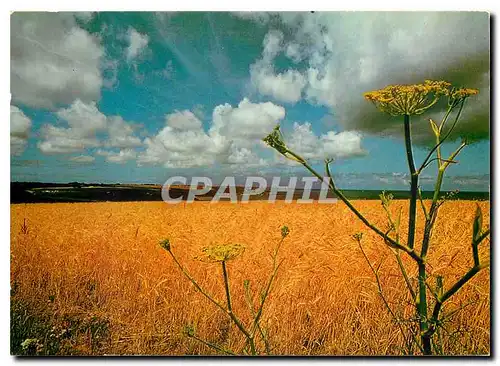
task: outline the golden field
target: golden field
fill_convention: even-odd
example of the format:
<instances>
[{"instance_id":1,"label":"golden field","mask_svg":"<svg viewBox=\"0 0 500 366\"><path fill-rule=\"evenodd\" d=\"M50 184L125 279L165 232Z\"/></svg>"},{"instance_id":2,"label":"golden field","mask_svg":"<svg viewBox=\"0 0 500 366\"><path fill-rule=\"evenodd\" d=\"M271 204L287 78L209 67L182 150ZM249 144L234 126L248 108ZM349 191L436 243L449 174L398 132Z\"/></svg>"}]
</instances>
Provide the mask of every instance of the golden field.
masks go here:
<instances>
[{"instance_id":1,"label":"golden field","mask_svg":"<svg viewBox=\"0 0 500 366\"><path fill-rule=\"evenodd\" d=\"M254 201L246 204L196 202L189 204L168 205L162 202L47 204L11 204L11 352L15 352L23 338L32 339L37 354L145 354L152 355L216 354L212 349L182 335L185 324L194 324L198 336L228 349L242 349L244 340L222 312L198 293L174 265L172 259L157 243L168 237L176 255L203 287L223 302L224 292L220 266L193 260L204 246L212 244L239 243L247 246L243 255L228 264L235 312L247 322L251 318L244 300L243 281L249 279L256 298L267 280L272 266L270 254L280 238L280 228L287 224L291 233L284 241L280 255L284 261L265 308L262 324L268 330L273 353L281 355L382 355L403 354L402 337L379 297L373 275L351 235L363 231L364 248L372 263L377 264L381 261L380 274L386 296L394 310L411 323L414 313L392 252L342 204L291 204ZM453 313L442 333L445 354L490 354L490 273L488 269L481 272L446 304L445 313ZM445 289L472 266L472 257L470 248L475 201L448 201L441 209L429 252L430 276L445 275ZM354 201L354 205L371 221L385 229L386 221L380 201ZM479 202L483 215L483 226L489 226L489 202ZM489 259L489 238L481 244L481 260ZM407 210L407 201L394 201L391 210L403 206L403 218ZM418 222L419 232L423 232L423 214L419 212ZM417 270L412 266L409 275L415 280ZM402 253L404 263L413 263Z\"/></svg>"}]
</instances>

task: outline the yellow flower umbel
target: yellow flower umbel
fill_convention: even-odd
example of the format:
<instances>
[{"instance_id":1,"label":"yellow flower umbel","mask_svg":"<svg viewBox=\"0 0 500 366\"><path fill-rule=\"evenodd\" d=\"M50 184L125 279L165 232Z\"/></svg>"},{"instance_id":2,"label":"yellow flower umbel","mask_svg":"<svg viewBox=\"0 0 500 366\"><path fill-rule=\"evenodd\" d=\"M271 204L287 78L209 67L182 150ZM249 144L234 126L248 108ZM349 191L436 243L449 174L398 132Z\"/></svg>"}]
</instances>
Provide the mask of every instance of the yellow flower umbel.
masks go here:
<instances>
[{"instance_id":1,"label":"yellow flower umbel","mask_svg":"<svg viewBox=\"0 0 500 366\"><path fill-rule=\"evenodd\" d=\"M439 99L443 95L449 96L451 83L443 81L438 81L426 80L423 84L401 85L389 85L382 89L365 93L364 98L373 102L381 111L394 116L403 115L417 115L432 107Z\"/></svg>"},{"instance_id":2,"label":"yellow flower umbel","mask_svg":"<svg viewBox=\"0 0 500 366\"><path fill-rule=\"evenodd\" d=\"M479 93L479 89L465 88L455 88L450 91L449 105L458 105L458 103L462 101L471 96L475 96Z\"/></svg>"},{"instance_id":3,"label":"yellow flower umbel","mask_svg":"<svg viewBox=\"0 0 500 366\"><path fill-rule=\"evenodd\" d=\"M202 249L203 254L195 259L205 262L225 262L233 259L242 254L245 249L244 245L236 244L230 244L226 245L219 245L206 247Z\"/></svg>"}]
</instances>

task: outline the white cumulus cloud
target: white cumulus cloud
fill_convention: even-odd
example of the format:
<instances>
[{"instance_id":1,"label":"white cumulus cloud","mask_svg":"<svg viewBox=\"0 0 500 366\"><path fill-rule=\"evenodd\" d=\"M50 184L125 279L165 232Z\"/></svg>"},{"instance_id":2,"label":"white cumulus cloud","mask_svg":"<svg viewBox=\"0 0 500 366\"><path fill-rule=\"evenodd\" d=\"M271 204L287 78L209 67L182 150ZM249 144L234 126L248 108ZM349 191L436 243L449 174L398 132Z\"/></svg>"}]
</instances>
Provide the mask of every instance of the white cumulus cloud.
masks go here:
<instances>
[{"instance_id":1,"label":"white cumulus cloud","mask_svg":"<svg viewBox=\"0 0 500 366\"><path fill-rule=\"evenodd\" d=\"M85 103L78 99L68 108L58 110L55 115L67 123L68 127L63 127L46 124L42 127L41 131L42 141L38 143L38 147L42 152L47 154L56 153L69 153L81 151L88 147L95 147L100 145L96 135L97 132L102 131L106 129L106 116L99 111L95 102Z\"/></svg>"},{"instance_id":2,"label":"white cumulus cloud","mask_svg":"<svg viewBox=\"0 0 500 366\"><path fill-rule=\"evenodd\" d=\"M263 43L264 48L262 54L262 58L250 66L251 81L256 90L263 95L272 97L278 101L292 103L298 102L302 96L302 89L306 86L307 80L299 71L290 69L282 73L276 73L273 66L273 60L283 49L283 33L271 30L266 36ZM287 48L287 54L289 53Z\"/></svg>"},{"instance_id":3,"label":"white cumulus cloud","mask_svg":"<svg viewBox=\"0 0 500 366\"><path fill-rule=\"evenodd\" d=\"M272 73L275 58L282 53L294 63L302 61L301 68L288 70L287 74L296 71L296 83L301 86L299 74L306 80L302 92L303 98L312 104L330 107L337 120L348 130L358 130L374 133L402 134L401 121L385 115L376 110L372 104L363 99L364 92L384 87L388 84L421 82L426 79L444 79L456 85L479 88L480 96L469 99L463 118L458 127L458 133L479 139L489 137L489 104L490 42L489 15L485 12L327 12L303 13L281 12L268 17L259 17L259 23L266 22L271 29L264 40L262 56L250 67L251 79L261 94L285 100L280 88L270 86L283 84L287 78ZM425 123L415 123L415 136L423 142L430 134ZM288 36L283 37L282 33L274 28L282 29Z\"/></svg>"},{"instance_id":4,"label":"white cumulus cloud","mask_svg":"<svg viewBox=\"0 0 500 366\"><path fill-rule=\"evenodd\" d=\"M287 163L282 159L277 158L261 140L272 131L275 126L285 118L285 109L270 102L254 103L245 98L235 107L228 104L216 106L213 111L211 123L205 128L200 120L190 111L176 111L165 117L165 126L156 135L146 138L144 142L146 150L138 154L138 164L158 164L170 168L187 168L222 165L231 166L231 170L240 169L267 168L273 165ZM316 161L328 158L338 159L364 155L365 151L361 147L361 135L353 130L337 133L330 131L319 136L314 133L309 122L301 124L296 122L291 133L286 139L290 147L308 159Z\"/></svg>"},{"instance_id":5,"label":"white cumulus cloud","mask_svg":"<svg viewBox=\"0 0 500 366\"><path fill-rule=\"evenodd\" d=\"M175 111L174 113L166 115L165 117L167 125L175 129L182 130L199 130L202 126L200 119L192 112L188 110L182 111Z\"/></svg>"},{"instance_id":6,"label":"white cumulus cloud","mask_svg":"<svg viewBox=\"0 0 500 366\"><path fill-rule=\"evenodd\" d=\"M48 124L43 125L41 129L41 140L38 144L39 149L46 154L62 154L78 152L82 151L88 148L92 148L101 146L123 148L129 148L141 146L142 143L140 139L134 135L134 126L124 121L122 117L118 116L106 117L98 108L95 102L85 103L78 99L68 107L58 110L55 114L59 119L60 122L64 122L67 126Z\"/></svg>"},{"instance_id":7,"label":"white cumulus cloud","mask_svg":"<svg viewBox=\"0 0 500 366\"><path fill-rule=\"evenodd\" d=\"M212 120L209 128L205 131L200 120L191 111L175 112L166 116L166 126L154 136L145 139L146 150L138 156L138 164L161 164L167 167L185 168L218 164L239 164L245 160L248 164L264 164L260 157L251 149L259 146L260 142L285 115L285 109L270 102L262 103L253 103L245 98L236 107L226 104L215 107L212 116Z\"/></svg>"},{"instance_id":8,"label":"white cumulus cloud","mask_svg":"<svg viewBox=\"0 0 500 366\"><path fill-rule=\"evenodd\" d=\"M148 35L137 32L137 30L131 27L128 31L127 36L128 41L129 45L126 50L126 58L128 62L130 62L137 58L147 47L149 40Z\"/></svg>"},{"instance_id":9,"label":"white cumulus cloud","mask_svg":"<svg viewBox=\"0 0 500 366\"><path fill-rule=\"evenodd\" d=\"M111 151L101 150L101 149L96 152L97 154L98 155L106 157L106 161L109 162L119 164L123 164L130 160L134 160L137 156L137 152L133 149L128 148L130 149L122 149L117 152Z\"/></svg>"},{"instance_id":10,"label":"white cumulus cloud","mask_svg":"<svg viewBox=\"0 0 500 366\"><path fill-rule=\"evenodd\" d=\"M161 164L167 167L193 167L213 164L218 156L226 147L220 139L216 139L209 135L203 130L201 122L193 115L189 115L187 119L192 122L188 129L184 128L179 129L178 126L185 127L187 126L181 123L181 117L178 112L174 112L174 114L165 116L167 125L154 136L145 138L144 142L146 149L138 158L138 164ZM175 127L167 124L174 122Z\"/></svg>"},{"instance_id":11,"label":"white cumulus cloud","mask_svg":"<svg viewBox=\"0 0 500 366\"><path fill-rule=\"evenodd\" d=\"M107 147L126 148L130 148L142 146L142 142L140 138L134 135L135 131L135 126L127 122L120 116L112 116L107 118L107 122L108 140L104 143Z\"/></svg>"},{"instance_id":12,"label":"white cumulus cloud","mask_svg":"<svg viewBox=\"0 0 500 366\"><path fill-rule=\"evenodd\" d=\"M251 149L244 147L238 148L236 145L232 145L228 155L226 163L228 164L241 166L245 168L264 167L269 165L269 162L264 159L265 158L260 157L256 151L259 151L256 149Z\"/></svg>"},{"instance_id":13,"label":"white cumulus cloud","mask_svg":"<svg viewBox=\"0 0 500 366\"><path fill-rule=\"evenodd\" d=\"M277 123L285 117L285 108L274 104L270 102L260 103L252 103L245 97L235 108L228 104L220 105L214 108L212 119L212 125L210 131L213 136L217 135L232 140L236 139L250 141L260 140L270 133Z\"/></svg>"},{"instance_id":14,"label":"white cumulus cloud","mask_svg":"<svg viewBox=\"0 0 500 366\"><path fill-rule=\"evenodd\" d=\"M295 70L287 70L286 72L276 74L271 66L259 62L251 66L251 79L253 84L262 95L271 96L278 101L290 103L295 103L302 99L302 91L307 82L305 77L299 72Z\"/></svg>"},{"instance_id":15,"label":"white cumulus cloud","mask_svg":"<svg viewBox=\"0 0 500 366\"><path fill-rule=\"evenodd\" d=\"M12 105L10 107L10 147L12 155L21 155L24 151L26 147L27 143L32 124L31 120L17 107Z\"/></svg>"},{"instance_id":16,"label":"white cumulus cloud","mask_svg":"<svg viewBox=\"0 0 500 366\"><path fill-rule=\"evenodd\" d=\"M293 126L293 132L286 138L287 144L291 150L297 153L307 159L313 160L336 159L365 155L366 153L361 146L361 135L353 131L346 131L337 133L330 131L319 136L315 135L312 129L311 123L307 122L300 124L295 122Z\"/></svg>"},{"instance_id":17,"label":"white cumulus cloud","mask_svg":"<svg viewBox=\"0 0 500 366\"><path fill-rule=\"evenodd\" d=\"M99 100L103 81L100 66L104 51L98 40L76 24L75 17L73 13L34 13L16 12L11 15L11 90L13 101L35 108L46 108L53 109L60 105L67 105L78 99L87 102Z\"/></svg>"}]
</instances>

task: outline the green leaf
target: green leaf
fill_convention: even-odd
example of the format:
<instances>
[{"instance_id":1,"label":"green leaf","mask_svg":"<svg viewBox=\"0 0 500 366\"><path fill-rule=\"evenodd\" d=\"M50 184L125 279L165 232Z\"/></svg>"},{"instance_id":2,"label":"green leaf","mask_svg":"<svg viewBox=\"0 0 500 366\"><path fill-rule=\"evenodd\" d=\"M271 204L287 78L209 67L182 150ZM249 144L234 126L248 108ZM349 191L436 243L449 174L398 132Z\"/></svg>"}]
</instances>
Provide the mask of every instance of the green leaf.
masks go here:
<instances>
[{"instance_id":1,"label":"green leaf","mask_svg":"<svg viewBox=\"0 0 500 366\"><path fill-rule=\"evenodd\" d=\"M395 227L397 231L399 231L400 223L401 222L402 208L400 208L399 212L394 224L395 224Z\"/></svg>"},{"instance_id":2,"label":"green leaf","mask_svg":"<svg viewBox=\"0 0 500 366\"><path fill-rule=\"evenodd\" d=\"M429 119L430 124L433 131L436 137L439 137L440 134L439 129L436 123L431 119Z\"/></svg>"},{"instance_id":3,"label":"green leaf","mask_svg":"<svg viewBox=\"0 0 500 366\"><path fill-rule=\"evenodd\" d=\"M474 220L473 225L473 240L474 242L478 239L481 234L482 230L482 212L478 204L476 204L476 211Z\"/></svg>"}]
</instances>

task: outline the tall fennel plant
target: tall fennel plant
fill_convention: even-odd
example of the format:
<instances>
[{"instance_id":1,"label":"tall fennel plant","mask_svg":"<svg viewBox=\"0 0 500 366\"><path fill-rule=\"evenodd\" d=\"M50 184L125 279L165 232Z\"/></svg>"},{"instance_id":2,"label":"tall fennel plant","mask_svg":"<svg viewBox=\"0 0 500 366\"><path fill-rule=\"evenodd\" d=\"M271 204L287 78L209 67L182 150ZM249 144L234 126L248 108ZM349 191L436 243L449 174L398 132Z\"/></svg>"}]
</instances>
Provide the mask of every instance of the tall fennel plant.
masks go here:
<instances>
[{"instance_id":1,"label":"tall fennel plant","mask_svg":"<svg viewBox=\"0 0 500 366\"><path fill-rule=\"evenodd\" d=\"M355 207L336 185L330 170L331 159L325 159L325 172L328 179L328 187L367 227L383 239L384 243L394 251L401 274L407 287L413 303L418 321L418 337L413 340L424 355L430 355L438 347L434 337L441 323L441 313L444 303L451 298L481 270L489 266L489 261L480 261L478 247L490 234L490 229L483 230L481 209L477 208L472 230L471 247L473 266L457 281L445 290L442 277L438 277L435 286L428 282L428 270L427 257L434 227L439 210L446 198L441 192L444 175L450 165L456 163L455 159L467 144L465 139L450 156L443 158L441 148L443 143L448 140L459 122L466 100L479 92L475 89L453 88L449 82L426 80L423 84L403 85L389 85L383 89L365 93L365 99L374 103L379 110L393 116L401 116L403 121L405 146L410 176L410 195L407 239L402 240L399 229L400 216L393 218L389 210L390 197L385 194L381 195L383 207L387 214L389 222L389 230L383 230L372 223ZM445 114L439 123L429 119L431 129L435 137L435 143L419 166L415 165L411 132L411 116L422 114L436 104L442 98L447 98L448 107ZM287 158L299 163L320 180L325 179L301 156L287 147L278 125L263 141ZM419 187L419 177L434 161L437 165L437 173L432 200L429 210L424 204ZM425 222L422 243L418 249L415 245L417 209L419 201L425 216ZM418 267L418 281L415 287L408 276L408 271L401 259L401 252L410 257ZM380 295L382 293L378 271L371 265L363 250L364 255L376 277ZM354 236L361 248L361 235ZM384 299L389 312L394 316L388 304ZM432 303L428 294L432 296Z\"/></svg>"},{"instance_id":2,"label":"tall fennel plant","mask_svg":"<svg viewBox=\"0 0 500 366\"><path fill-rule=\"evenodd\" d=\"M182 331L187 337L191 338L220 353L230 355L245 354L255 356L263 353L270 355L272 351L268 335L266 331L261 324L264 308L282 262L278 260L278 254L285 239L289 234L288 226L282 226L281 231L281 238L271 254L272 262L272 270L266 283L265 288L261 291L259 300L255 303L251 290L249 279L243 282L245 300L251 316L251 321L246 324L234 310L233 305L228 267L228 263L242 254L245 248L241 244L219 245L204 247L202 255L196 258L204 262L217 263L221 266L222 279L224 284L225 302L217 299L201 286L198 282L179 261L173 251L170 241L166 239L160 242L160 246L169 253L177 267L199 292L227 316L245 338L245 344L242 350L229 350L222 346L207 341L199 337L196 333L194 326L186 325ZM259 350L259 344L256 337L260 338L263 350Z\"/></svg>"}]
</instances>

